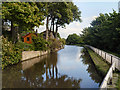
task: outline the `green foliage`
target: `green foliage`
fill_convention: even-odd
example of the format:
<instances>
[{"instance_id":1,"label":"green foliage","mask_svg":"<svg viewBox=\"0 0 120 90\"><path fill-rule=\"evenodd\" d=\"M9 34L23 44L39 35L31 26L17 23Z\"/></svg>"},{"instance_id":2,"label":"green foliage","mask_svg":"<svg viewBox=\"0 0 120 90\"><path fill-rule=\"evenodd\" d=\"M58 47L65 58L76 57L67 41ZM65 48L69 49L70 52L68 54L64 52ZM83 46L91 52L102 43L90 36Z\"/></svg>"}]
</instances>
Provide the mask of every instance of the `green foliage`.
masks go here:
<instances>
[{"instance_id":1,"label":"green foliage","mask_svg":"<svg viewBox=\"0 0 120 90\"><path fill-rule=\"evenodd\" d=\"M64 45L66 44L66 40L63 38L62 37L59 41Z\"/></svg>"},{"instance_id":2,"label":"green foliage","mask_svg":"<svg viewBox=\"0 0 120 90\"><path fill-rule=\"evenodd\" d=\"M37 51L38 50L47 50L49 48L47 47L49 43L44 39L43 38L42 36L38 34L37 37L35 36L32 37L33 44L32 42L34 49L35 50Z\"/></svg>"},{"instance_id":3,"label":"green foliage","mask_svg":"<svg viewBox=\"0 0 120 90\"><path fill-rule=\"evenodd\" d=\"M81 42L81 40L80 36L79 36L75 34L71 34L73 35L69 35L66 40L66 44L72 45L76 44L80 44Z\"/></svg>"},{"instance_id":4,"label":"green foliage","mask_svg":"<svg viewBox=\"0 0 120 90\"><path fill-rule=\"evenodd\" d=\"M10 22L8 23L12 25L10 25L11 27L11 34L12 42L14 43L21 40L17 40L21 38L18 37L25 31L26 32L30 31L28 32L32 32L34 27L36 26L39 27L37 26L45 24L42 22L45 18L44 14L45 14L44 8L44 4L41 2L3 2L2 5L2 25L4 25L4 22Z\"/></svg>"},{"instance_id":5,"label":"green foliage","mask_svg":"<svg viewBox=\"0 0 120 90\"><path fill-rule=\"evenodd\" d=\"M22 49L17 48L19 47L15 47L14 43L13 45L11 41L7 41L9 40L6 38L2 37L3 44L2 45L2 68L3 70L6 66L11 65L18 63L21 59L21 57L22 53L21 55Z\"/></svg>"},{"instance_id":6,"label":"green foliage","mask_svg":"<svg viewBox=\"0 0 120 90\"><path fill-rule=\"evenodd\" d=\"M2 5L2 17L4 20L8 20L14 22L14 26L20 26L20 28L22 27L24 29L28 29L28 28L30 29L34 27L34 26L38 26L42 24L41 21L44 19L43 14L44 16L43 8L43 4L39 2L38 3L36 2L12 2L6 3L8 2L3 2Z\"/></svg>"},{"instance_id":7,"label":"green foliage","mask_svg":"<svg viewBox=\"0 0 120 90\"><path fill-rule=\"evenodd\" d=\"M95 20L90 24L93 26L84 29L82 33L84 33L81 36L81 37L86 45L87 44L88 44L101 49L106 50L117 53L120 53L120 41L119 43L120 39L120 13L116 13L116 11L113 11L113 13L105 14L100 14L100 16L95 19L97 20Z\"/></svg>"},{"instance_id":8,"label":"green foliage","mask_svg":"<svg viewBox=\"0 0 120 90\"><path fill-rule=\"evenodd\" d=\"M15 44L15 48L16 47L20 49L22 49L22 51L29 51L34 49L33 45L32 44L28 44L23 42L18 42Z\"/></svg>"},{"instance_id":9,"label":"green foliage","mask_svg":"<svg viewBox=\"0 0 120 90\"><path fill-rule=\"evenodd\" d=\"M45 9L47 14L46 15L47 18L49 18L47 22L48 22L47 25L48 25L50 19L51 21L51 26L53 26L53 29L52 27L54 34L55 38L57 38L58 27L59 28L60 27L64 28L66 24L69 24L74 21L80 21L81 22L80 16L81 18L81 13L76 5L75 6L73 2L51 2L53 3L49 2L47 3L45 3ZM54 29L54 25L56 25L56 32Z\"/></svg>"},{"instance_id":10,"label":"green foliage","mask_svg":"<svg viewBox=\"0 0 120 90\"><path fill-rule=\"evenodd\" d=\"M96 67L96 68L99 72L100 73L104 76L106 75L110 67L111 66L107 64L103 59L90 49L86 47L86 48L88 52Z\"/></svg>"},{"instance_id":11,"label":"green foliage","mask_svg":"<svg viewBox=\"0 0 120 90\"><path fill-rule=\"evenodd\" d=\"M51 50L52 51L53 51L58 48L60 48L61 45L63 45L60 40L55 39L51 39L49 40L50 46L49 46Z\"/></svg>"},{"instance_id":12,"label":"green foliage","mask_svg":"<svg viewBox=\"0 0 120 90\"><path fill-rule=\"evenodd\" d=\"M3 37L2 35L2 42L3 40L2 49L2 68L3 70L6 66L16 64L19 62L20 62L20 61L22 58L22 51L27 51L30 50L28 51L33 50L33 48L34 48L32 44L28 44L23 42L18 42L15 44L13 44L9 39L9 42L7 37Z\"/></svg>"},{"instance_id":13,"label":"green foliage","mask_svg":"<svg viewBox=\"0 0 120 90\"><path fill-rule=\"evenodd\" d=\"M0 35L0 67L2 67L2 37Z\"/></svg>"}]
</instances>

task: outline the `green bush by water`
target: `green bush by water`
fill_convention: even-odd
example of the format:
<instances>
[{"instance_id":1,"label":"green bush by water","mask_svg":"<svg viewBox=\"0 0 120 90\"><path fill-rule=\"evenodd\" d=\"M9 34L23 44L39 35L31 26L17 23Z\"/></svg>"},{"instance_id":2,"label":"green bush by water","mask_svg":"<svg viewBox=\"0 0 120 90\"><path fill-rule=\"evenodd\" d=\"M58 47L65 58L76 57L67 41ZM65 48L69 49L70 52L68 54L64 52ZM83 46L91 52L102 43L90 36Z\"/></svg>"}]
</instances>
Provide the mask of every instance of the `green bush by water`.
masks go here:
<instances>
[{"instance_id":1,"label":"green bush by water","mask_svg":"<svg viewBox=\"0 0 120 90\"><path fill-rule=\"evenodd\" d=\"M12 42L7 40L9 39L7 38L2 37L3 44L2 45L2 68L3 70L6 66L11 65L18 63L21 59L21 54L22 56L21 52L22 54L22 49L20 49L13 44L12 43Z\"/></svg>"}]
</instances>

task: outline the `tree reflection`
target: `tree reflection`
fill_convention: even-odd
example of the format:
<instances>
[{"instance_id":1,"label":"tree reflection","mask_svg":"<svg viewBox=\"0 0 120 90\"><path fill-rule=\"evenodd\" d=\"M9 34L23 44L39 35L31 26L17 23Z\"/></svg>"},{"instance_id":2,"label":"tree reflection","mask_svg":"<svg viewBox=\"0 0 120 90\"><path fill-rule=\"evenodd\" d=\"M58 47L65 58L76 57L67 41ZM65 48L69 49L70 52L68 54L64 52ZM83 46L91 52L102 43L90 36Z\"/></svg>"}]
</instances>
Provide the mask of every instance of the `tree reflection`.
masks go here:
<instances>
[{"instance_id":1,"label":"tree reflection","mask_svg":"<svg viewBox=\"0 0 120 90\"><path fill-rule=\"evenodd\" d=\"M88 53L85 48L83 48L81 57L83 58L82 62L85 64L89 65L87 70L89 73L91 78L97 83L98 83L102 82L103 78L98 72L96 69L96 68Z\"/></svg>"},{"instance_id":2,"label":"tree reflection","mask_svg":"<svg viewBox=\"0 0 120 90\"><path fill-rule=\"evenodd\" d=\"M50 88L80 88L80 81L82 80L76 80L72 78L67 77L69 76L63 75L64 76L59 75L57 65L57 53L52 53L52 54L47 56L44 60L41 61L43 62L38 63L34 66L33 67L28 69L24 71L24 75L27 79L23 82L28 82L26 83L30 85L27 86L35 88L38 87L47 88L45 87ZM28 76L28 72L30 72L29 74ZM41 73L42 72L44 73Z\"/></svg>"},{"instance_id":3,"label":"tree reflection","mask_svg":"<svg viewBox=\"0 0 120 90\"><path fill-rule=\"evenodd\" d=\"M36 59L37 63L34 63L34 65L27 65L30 67L28 68L25 67L25 69L23 68L22 64L17 65L13 67L11 67L3 71L3 88L80 88L80 81L82 80L76 80L65 75L61 76L59 73L57 66L57 51L56 53L52 53L49 55L48 55L44 58L39 58L39 59L43 59L38 62L39 61L37 60ZM30 64L31 63L27 62L28 63ZM26 64L25 62L24 64Z\"/></svg>"}]
</instances>

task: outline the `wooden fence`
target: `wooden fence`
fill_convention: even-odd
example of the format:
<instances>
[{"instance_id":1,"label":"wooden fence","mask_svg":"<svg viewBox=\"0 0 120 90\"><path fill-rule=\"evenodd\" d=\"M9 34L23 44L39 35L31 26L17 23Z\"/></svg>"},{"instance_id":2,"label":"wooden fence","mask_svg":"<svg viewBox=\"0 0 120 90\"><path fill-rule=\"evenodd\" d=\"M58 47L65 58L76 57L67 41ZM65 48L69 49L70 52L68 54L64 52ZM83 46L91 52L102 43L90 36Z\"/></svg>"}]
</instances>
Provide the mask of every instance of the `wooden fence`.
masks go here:
<instances>
[{"instance_id":1,"label":"wooden fence","mask_svg":"<svg viewBox=\"0 0 120 90\"><path fill-rule=\"evenodd\" d=\"M87 45L86 46L90 48L104 59L111 64L113 64L115 61L115 68L117 68L120 72L120 58L117 57L113 55L101 50L91 46Z\"/></svg>"},{"instance_id":2,"label":"wooden fence","mask_svg":"<svg viewBox=\"0 0 120 90\"><path fill-rule=\"evenodd\" d=\"M115 61L110 68L102 83L101 84L100 88L107 88L107 84L111 81L109 80L112 80L113 75L113 71L115 70Z\"/></svg>"}]
</instances>

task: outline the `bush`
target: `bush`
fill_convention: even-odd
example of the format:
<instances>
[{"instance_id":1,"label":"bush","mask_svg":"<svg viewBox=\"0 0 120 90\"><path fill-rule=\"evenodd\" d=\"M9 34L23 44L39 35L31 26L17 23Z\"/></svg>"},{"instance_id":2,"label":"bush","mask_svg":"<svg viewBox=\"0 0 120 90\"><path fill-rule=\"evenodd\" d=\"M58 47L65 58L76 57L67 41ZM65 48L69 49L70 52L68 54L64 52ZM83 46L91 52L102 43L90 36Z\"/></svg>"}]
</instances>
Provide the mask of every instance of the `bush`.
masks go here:
<instances>
[{"instance_id":1,"label":"bush","mask_svg":"<svg viewBox=\"0 0 120 90\"><path fill-rule=\"evenodd\" d=\"M60 40L55 39L51 39L49 40L50 46L49 46L51 50L52 51L53 51L57 48L61 48L60 47L62 44Z\"/></svg>"},{"instance_id":2,"label":"bush","mask_svg":"<svg viewBox=\"0 0 120 90\"><path fill-rule=\"evenodd\" d=\"M32 37L32 41L33 41L32 45L33 45L35 51L40 50L47 50L48 48L48 44L50 43L46 42L45 38L44 40L42 36L38 34L37 37L35 36Z\"/></svg>"},{"instance_id":3,"label":"bush","mask_svg":"<svg viewBox=\"0 0 120 90\"><path fill-rule=\"evenodd\" d=\"M2 45L2 68L3 70L6 66L16 64L20 61L22 56L21 57L22 53L21 55L22 52L22 49L20 49L17 47L15 47L14 43L13 45L11 41L8 41L8 38L6 38L2 37L3 44Z\"/></svg>"},{"instance_id":4,"label":"bush","mask_svg":"<svg viewBox=\"0 0 120 90\"><path fill-rule=\"evenodd\" d=\"M66 44L66 40L63 38L59 40L61 41L60 42L64 45Z\"/></svg>"},{"instance_id":5,"label":"bush","mask_svg":"<svg viewBox=\"0 0 120 90\"><path fill-rule=\"evenodd\" d=\"M33 45L32 44L28 44L23 42L18 42L15 44L15 48L16 47L23 50L24 51L29 51L34 49Z\"/></svg>"}]
</instances>

